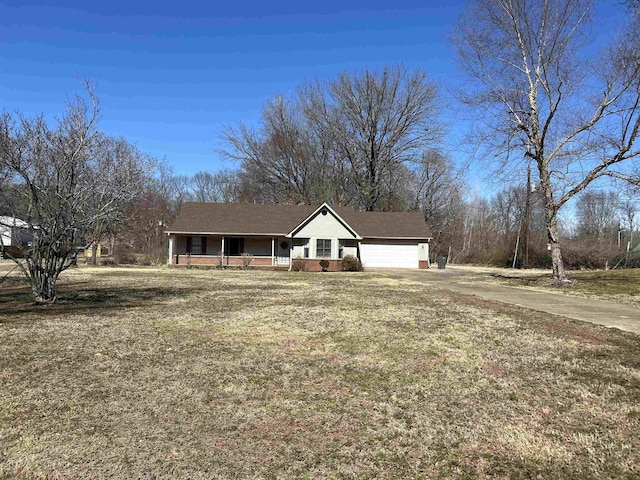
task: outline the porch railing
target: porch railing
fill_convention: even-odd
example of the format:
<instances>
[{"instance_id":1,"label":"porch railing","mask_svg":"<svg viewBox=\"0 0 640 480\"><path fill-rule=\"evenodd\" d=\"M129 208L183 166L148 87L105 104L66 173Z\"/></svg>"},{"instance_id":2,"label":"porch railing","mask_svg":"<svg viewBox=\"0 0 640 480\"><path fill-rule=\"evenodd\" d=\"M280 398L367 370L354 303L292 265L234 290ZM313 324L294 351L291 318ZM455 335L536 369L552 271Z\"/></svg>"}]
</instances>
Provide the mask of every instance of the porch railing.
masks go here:
<instances>
[{"instance_id":1,"label":"porch railing","mask_svg":"<svg viewBox=\"0 0 640 480\"><path fill-rule=\"evenodd\" d=\"M209 255L175 254L175 265L187 265L228 266L246 266L263 267L289 265L289 257L267 256L249 255L251 256L239 255L221 255L213 254Z\"/></svg>"}]
</instances>

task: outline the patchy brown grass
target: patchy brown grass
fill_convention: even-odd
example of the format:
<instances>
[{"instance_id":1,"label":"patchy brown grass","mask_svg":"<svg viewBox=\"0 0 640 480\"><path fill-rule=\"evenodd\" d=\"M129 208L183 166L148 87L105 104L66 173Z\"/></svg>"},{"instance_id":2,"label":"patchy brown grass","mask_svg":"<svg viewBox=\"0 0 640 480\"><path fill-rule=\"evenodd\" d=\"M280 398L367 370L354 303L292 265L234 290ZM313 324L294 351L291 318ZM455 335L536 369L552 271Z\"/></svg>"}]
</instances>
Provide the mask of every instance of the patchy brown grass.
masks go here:
<instances>
[{"instance_id":1,"label":"patchy brown grass","mask_svg":"<svg viewBox=\"0 0 640 480\"><path fill-rule=\"evenodd\" d=\"M640 340L637 336L491 302L438 291L437 296L427 286L365 274L320 274L237 271L83 268L65 273L59 304L47 307L33 305L17 283L0 286L0 477L39 478L505 478L637 478L640 474Z\"/></svg>"},{"instance_id":2,"label":"patchy brown grass","mask_svg":"<svg viewBox=\"0 0 640 480\"><path fill-rule=\"evenodd\" d=\"M600 270L570 271L567 275L573 282L563 287L552 286L550 274L546 272L519 270L510 270L502 269L500 272L486 273L490 278L498 279L501 283L514 286L522 286L550 291L556 291L560 290L565 294L605 300L620 303L640 305L640 269Z\"/></svg>"}]
</instances>

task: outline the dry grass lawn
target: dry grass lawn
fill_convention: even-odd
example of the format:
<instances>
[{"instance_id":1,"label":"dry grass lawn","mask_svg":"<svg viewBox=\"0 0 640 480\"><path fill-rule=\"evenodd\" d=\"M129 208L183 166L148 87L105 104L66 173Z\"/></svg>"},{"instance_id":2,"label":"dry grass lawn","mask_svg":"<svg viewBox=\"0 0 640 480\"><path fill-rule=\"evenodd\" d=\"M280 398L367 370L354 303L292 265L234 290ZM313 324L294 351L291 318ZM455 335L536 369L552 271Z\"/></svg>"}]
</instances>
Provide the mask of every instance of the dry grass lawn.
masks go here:
<instances>
[{"instance_id":1,"label":"dry grass lawn","mask_svg":"<svg viewBox=\"0 0 640 480\"><path fill-rule=\"evenodd\" d=\"M433 291L422 285L366 274L312 274L280 272L83 268L65 273L59 304L49 307L34 306L20 281L13 279L0 284L0 478L296 478L552 478L640 478L640 337L488 302Z\"/></svg>"},{"instance_id":2,"label":"dry grass lawn","mask_svg":"<svg viewBox=\"0 0 640 480\"><path fill-rule=\"evenodd\" d=\"M571 284L564 287L558 287L551 285L551 274L547 271L531 270L496 269L492 271L486 270L483 274L484 278L496 279L501 283L513 286L518 286L556 292L560 289L564 294L585 297L620 303L640 305L640 269L598 270L571 271L567 273L568 278L572 280Z\"/></svg>"}]
</instances>

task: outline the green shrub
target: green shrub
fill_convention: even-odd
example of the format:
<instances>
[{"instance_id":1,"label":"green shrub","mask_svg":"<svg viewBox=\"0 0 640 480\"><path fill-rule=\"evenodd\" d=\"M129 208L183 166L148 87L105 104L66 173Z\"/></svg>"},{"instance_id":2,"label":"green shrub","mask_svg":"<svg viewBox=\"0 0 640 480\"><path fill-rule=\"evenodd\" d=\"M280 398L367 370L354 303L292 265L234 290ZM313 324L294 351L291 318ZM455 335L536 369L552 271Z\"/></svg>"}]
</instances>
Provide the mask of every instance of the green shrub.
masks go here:
<instances>
[{"instance_id":1,"label":"green shrub","mask_svg":"<svg viewBox=\"0 0 640 480\"><path fill-rule=\"evenodd\" d=\"M321 267L323 272L329 271L328 270L329 264L329 261L327 260L321 260L319 263L320 267Z\"/></svg>"},{"instance_id":2,"label":"green shrub","mask_svg":"<svg viewBox=\"0 0 640 480\"><path fill-rule=\"evenodd\" d=\"M342 270L344 271L353 272L362 271L362 266L360 260L354 256L350 255L346 255L342 260Z\"/></svg>"}]
</instances>

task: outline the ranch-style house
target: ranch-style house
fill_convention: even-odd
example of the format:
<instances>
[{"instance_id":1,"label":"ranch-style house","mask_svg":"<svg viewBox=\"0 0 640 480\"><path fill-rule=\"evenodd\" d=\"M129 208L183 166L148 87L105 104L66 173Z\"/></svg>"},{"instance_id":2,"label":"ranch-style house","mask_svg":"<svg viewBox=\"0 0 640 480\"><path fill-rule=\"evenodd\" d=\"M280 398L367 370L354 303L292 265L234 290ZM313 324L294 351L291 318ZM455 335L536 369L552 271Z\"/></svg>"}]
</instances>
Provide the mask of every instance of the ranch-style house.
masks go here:
<instances>
[{"instance_id":1,"label":"ranch-style house","mask_svg":"<svg viewBox=\"0 0 640 480\"><path fill-rule=\"evenodd\" d=\"M351 255L360 259L364 268L405 268L416 269L429 267L429 243L431 239L424 217L421 212L365 212L346 207L332 207L325 203L319 206L274 204L233 204L189 202L184 204L178 216L165 232L169 235L169 265L174 267L215 265L240 266L249 262L252 267L275 268L291 268L293 261L304 262L309 271L320 270L319 260L328 260L330 270L339 270L343 256Z\"/></svg>"}]
</instances>

